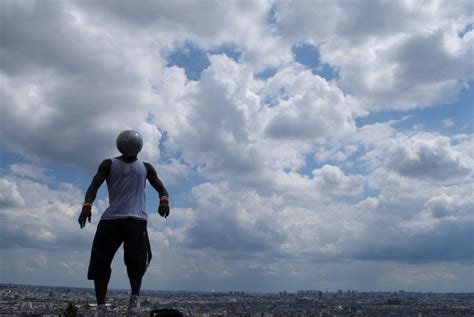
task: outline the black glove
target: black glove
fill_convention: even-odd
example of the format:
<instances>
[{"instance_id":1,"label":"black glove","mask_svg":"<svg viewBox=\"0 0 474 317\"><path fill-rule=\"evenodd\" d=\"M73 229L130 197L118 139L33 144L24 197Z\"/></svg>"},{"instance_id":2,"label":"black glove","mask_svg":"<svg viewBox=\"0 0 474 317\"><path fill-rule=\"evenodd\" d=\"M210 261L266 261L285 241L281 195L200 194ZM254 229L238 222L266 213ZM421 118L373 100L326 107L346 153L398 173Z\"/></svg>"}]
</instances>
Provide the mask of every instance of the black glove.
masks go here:
<instances>
[{"instance_id":1,"label":"black glove","mask_svg":"<svg viewBox=\"0 0 474 317\"><path fill-rule=\"evenodd\" d=\"M160 204L158 210L158 212L162 217L167 218L170 212L169 207L169 201L167 197L166 196L162 196L160 200Z\"/></svg>"}]
</instances>

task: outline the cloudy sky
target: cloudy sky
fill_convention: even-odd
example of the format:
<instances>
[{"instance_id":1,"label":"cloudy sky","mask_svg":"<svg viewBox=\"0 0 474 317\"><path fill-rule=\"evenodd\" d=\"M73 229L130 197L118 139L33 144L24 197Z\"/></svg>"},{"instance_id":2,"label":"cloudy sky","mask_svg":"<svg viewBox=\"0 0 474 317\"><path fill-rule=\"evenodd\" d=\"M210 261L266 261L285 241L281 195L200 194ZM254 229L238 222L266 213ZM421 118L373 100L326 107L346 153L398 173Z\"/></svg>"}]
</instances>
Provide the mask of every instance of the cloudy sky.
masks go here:
<instances>
[{"instance_id":1,"label":"cloudy sky","mask_svg":"<svg viewBox=\"0 0 474 317\"><path fill-rule=\"evenodd\" d=\"M142 287L147 289L194 290L294 291L299 289L348 290L474 291L474 177L473 110L474 88L474 18L472 1L229 1L1 1L0 128L0 282L92 287L86 276L91 244L100 215L108 204L105 184L94 205L92 223L81 230L77 221L87 187L101 160L118 155L114 141L119 132L130 127L141 132L146 143L140 157L154 164L171 195L171 216L165 220L157 215L157 193L148 188L149 231L154 257ZM129 287L120 250L114 261L111 287Z\"/></svg>"}]
</instances>

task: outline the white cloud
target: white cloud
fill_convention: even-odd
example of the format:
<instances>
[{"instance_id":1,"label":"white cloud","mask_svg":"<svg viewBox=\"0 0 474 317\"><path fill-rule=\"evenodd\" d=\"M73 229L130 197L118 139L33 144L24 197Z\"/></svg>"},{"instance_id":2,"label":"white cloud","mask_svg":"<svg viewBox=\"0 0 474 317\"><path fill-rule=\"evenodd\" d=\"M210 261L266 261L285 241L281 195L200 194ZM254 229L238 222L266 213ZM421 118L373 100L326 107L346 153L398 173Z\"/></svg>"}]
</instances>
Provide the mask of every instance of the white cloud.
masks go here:
<instances>
[{"instance_id":1,"label":"white cloud","mask_svg":"<svg viewBox=\"0 0 474 317\"><path fill-rule=\"evenodd\" d=\"M433 105L453 100L462 85L462 81L472 79L474 75L470 62L473 42L469 33L460 38L458 35L472 20L469 1L460 1L453 5L434 1L424 4L424 9L420 10L418 6L407 1L390 2L374 1L339 2L304 2L276 1L276 18L281 27L282 37L291 44L306 42L319 46L322 61L328 63L338 71L340 78L337 82L342 90L359 98L368 109L407 109Z\"/></svg>"},{"instance_id":2,"label":"white cloud","mask_svg":"<svg viewBox=\"0 0 474 317\"><path fill-rule=\"evenodd\" d=\"M291 258L297 256L317 256L344 257L350 255L341 253L341 247L359 235L363 226L360 219L355 218L348 204L336 201L342 196L358 194L361 190L361 176L345 176L337 167L327 166L316 172L314 180L307 180L307 185L303 186L303 181L295 178L293 184L289 180L297 175L287 175L286 181L272 195L262 195L255 191L242 190L227 183L206 183L193 188L193 194L198 202L194 216L195 220L186 232L186 244L194 249L222 251L222 255L215 255L225 258L231 250L240 258L262 256L270 258L274 255ZM331 200L328 196L336 195L336 200ZM336 187L341 188L338 193Z\"/></svg>"},{"instance_id":3,"label":"white cloud","mask_svg":"<svg viewBox=\"0 0 474 317\"><path fill-rule=\"evenodd\" d=\"M450 118L442 120L442 122L443 126L447 127L451 127L455 125L455 123L453 119L448 119Z\"/></svg>"},{"instance_id":4,"label":"white cloud","mask_svg":"<svg viewBox=\"0 0 474 317\"><path fill-rule=\"evenodd\" d=\"M435 182L431 182L403 177L393 172L381 168L368 175L368 183L371 188L376 190L375 197L368 198L356 206L356 210L364 224L364 230L360 231L359 239L355 239L343 247L348 247L347 252L357 251L354 257L364 259L394 260L398 261L419 262L454 261L472 261L472 244L468 243L474 223L473 219L467 210L472 210L472 201L470 193L472 189L472 182L450 185L439 185ZM433 213L439 216L434 218Z\"/></svg>"},{"instance_id":5,"label":"white cloud","mask_svg":"<svg viewBox=\"0 0 474 317\"><path fill-rule=\"evenodd\" d=\"M2 54L6 61L0 72L2 109L2 122L0 133L5 147L31 158L60 162L95 168L98 160L118 153L114 148L115 137L122 129L133 128L145 134L144 156L150 160L156 160L160 155L156 145L161 137L158 129L145 121L150 110L154 105L155 97L149 82L161 73L161 57L151 55L152 51L142 46L147 36L121 37L117 28L107 28L102 24L93 23L95 16L85 16L77 7L47 2L40 5L11 2L5 5L5 34Z\"/></svg>"},{"instance_id":6,"label":"white cloud","mask_svg":"<svg viewBox=\"0 0 474 317\"><path fill-rule=\"evenodd\" d=\"M329 138L353 131L355 127L354 120L354 114L358 112L354 101L344 96L338 88L329 84L326 80L307 71L291 67L280 72L270 79L263 92L264 98L276 98L279 103L277 107L272 108L272 119L266 127L266 133L273 138L305 139Z\"/></svg>"},{"instance_id":7,"label":"white cloud","mask_svg":"<svg viewBox=\"0 0 474 317\"><path fill-rule=\"evenodd\" d=\"M254 124L255 109L259 106L258 101L254 94L247 90L251 79L251 71L248 67L239 65L226 56L210 56L211 65L203 73L200 82L190 82L183 86L183 92L177 99L167 100L166 103L174 104L173 113L157 114L157 120L168 132L167 146L172 150L180 151L185 161L195 166L205 166L206 170L216 173L226 171L230 173L245 170L249 172L255 169L254 164L258 162L252 159L252 152L256 152L252 144L250 127Z\"/></svg>"},{"instance_id":8,"label":"white cloud","mask_svg":"<svg viewBox=\"0 0 474 317\"><path fill-rule=\"evenodd\" d=\"M41 183L31 180L9 175L4 175L0 183L6 186L1 192L7 194L10 200L15 199L14 203L9 201L3 205L0 214L2 225L2 231L0 237L1 248L18 248L16 247L45 249L52 248L84 248L88 240L87 235L92 233L94 229L92 225L88 225L85 229L81 230L77 221L80 212L83 195L81 190L71 184L65 183L60 183L57 189L53 189ZM95 215L92 217L98 217L94 208Z\"/></svg>"},{"instance_id":9,"label":"white cloud","mask_svg":"<svg viewBox=\"0 0 474 317\"><path fill-rule=\"evenodd\" d=\"M363 175L346 176L340 168L336 166L326 164L320 169L313 170L312 175L313 173L316 184L316 189L321 192L332 194L338 196L350 195L354 195L361 194L363 189L364 179Z\"/></svg>"},{"instance_id":10,"label":"white cloud","mask_svg":"<svg viewBox=\"0 0 474 317\"><path fill-rule=\"evenodd\" d=\"M168 163L164 164L160 164L160 165L156 167L158 175L162 182L168 186L171 186L181 182L189 176L189 167L185 164L175 159L171 159Z\"/></svg>"},{"instance_id":11,"label":"white cloud","mask_svg":"<svg viewBox=\"0 0 474 317\"><path fill-rule=\"evenodd\" d=\"M468 158L460 152L454 150L451 146L449 137L418 134L407 139L401 138L390 150L388 162L388 166L402 175L424 179L441 180L446 180L459 177L464 177L469 175L471 171L467 162Z\"/></svg>"},{"instance_id":12,"label":"white cloud","mask_svg":"<svg viewBox=\"0 0 474 317\"><path fill-rule=\"evenodd\" d=\"M429 232L441 227L447 223L464 223L466 224L474 222L474 217L471 213L474 208L474 201L472 197L468 195L450 194L442 193L428 199L424 204L423 208L417 216L403 224L410 232Z\"/></svg>"},{"instance_id":13,"label":"white cloud","mask_svg":"<svg viewBox=\"0 0 474 317\"><path fill-rule=\"evenodd\" d=\"M167 1L152 5L145 1L136 2L132 4L124 1L89 3L84 6L89 13L90 5L95 13L99 12L100 17L113 21L120 27L132 32L149 32L154 34L160 48L164 52L170 51L177 44L189 40L206 49L213 49L224 45L234 47L238 51L242 52L241 61L251 64L256 71L271 67L276 67L291 60L291 53L289 47L285 47L273 28L266 23L270 12L272 3L268 1L228 1L224 4L214 0L193 2Z\"/></svg>"},{"instance_id":14,"label":"white cloud","mask_svg":"<svg viewBox=\"0 0 474 317\"><path fill-rule=\"evenodd\" d=\"M214 184L206 183L193 188L193 194L199 206L196 212L196 223L189 229L186 243L193 248L211 248L226 251L235 250L233 251L250 252L267 251L276 247L283 238L276 228L268 220L276 216L272 207L269 203L275 200L263 198L254 192L240 192L232 193L227 183ZM265 207L264 201L268 203Z\"/></svg>"},{"instance_id":15,"label":"white cloud","mask_svg":"<svg viewBox=\"0 0 474 317\"><path fill-rule=\"evenodd\" d=\"M46 180L51 178L44 173L46 172L45 168L41 167L34 166L29 164L12 164L9 168L9 173L16 175L20 177L24 177L32 179L41 180Z\"/></svg>"},{"instance_id":16,"label":"white cloud","mask_svg":"<svg viewBox=\"0 0 474 317\"><path fill-rule=\"evenodd\" d=\"M0 181L0 208L19 207L23 207L25 204L25 202L18 190L16 183L3 178Z\"/></svg>"},{"instance_id":17,"label":"white cloud","mask_svg":"<svg viewBox=\"0 0 474 317\"><path fill-rule=\"evenodd\" d=\"M255 79L248 64L237 62L223 55L210 55L210 65L202 74L201 79L197 82L185 82L183 73L172 67L167 73L174 80L164 84L162 90L171 91L172 94L160 93L162 104L174 104L173 113L156 113L155 122L167 131L166 147L171 151L180 153L186 163L199 168L207 176L213 178L225 178L230 176L238 180L255 183L271 178L270 174L283 169L296 170L305 164L305 156L318 141L344 136L355 130L354 115L361 113L356 101L349 97L344 96L338 88L294 64L280 70L268 82ZM273 100L271 105L267 104L265 100Z\"/></svg>"}]
</instances>

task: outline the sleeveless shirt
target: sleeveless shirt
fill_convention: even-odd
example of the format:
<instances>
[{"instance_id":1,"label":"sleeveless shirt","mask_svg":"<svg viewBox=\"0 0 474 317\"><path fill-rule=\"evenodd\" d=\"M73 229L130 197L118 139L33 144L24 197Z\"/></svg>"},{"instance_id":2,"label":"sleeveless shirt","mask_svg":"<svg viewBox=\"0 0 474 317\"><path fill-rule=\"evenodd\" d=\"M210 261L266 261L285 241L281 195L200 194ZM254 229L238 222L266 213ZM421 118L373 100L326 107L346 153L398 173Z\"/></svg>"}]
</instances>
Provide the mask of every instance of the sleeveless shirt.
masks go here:
<instances>
[{"instance_id":1,"label":"sleeveless shirt","mask_svg":"<svg viewBox=\"0 0 474 317\"><path fill-rule=\"evenodd\" d=\"M145 190L147 171L143 161L139 160L131 163L126 163L116 158L113 158L109 174L106 180L109 194L109 206L104 212L101 218L105 220L125 218L134 218L147 220L147 214L145 210L146 201L145 198Z\"/></svg>"}]
</instances>

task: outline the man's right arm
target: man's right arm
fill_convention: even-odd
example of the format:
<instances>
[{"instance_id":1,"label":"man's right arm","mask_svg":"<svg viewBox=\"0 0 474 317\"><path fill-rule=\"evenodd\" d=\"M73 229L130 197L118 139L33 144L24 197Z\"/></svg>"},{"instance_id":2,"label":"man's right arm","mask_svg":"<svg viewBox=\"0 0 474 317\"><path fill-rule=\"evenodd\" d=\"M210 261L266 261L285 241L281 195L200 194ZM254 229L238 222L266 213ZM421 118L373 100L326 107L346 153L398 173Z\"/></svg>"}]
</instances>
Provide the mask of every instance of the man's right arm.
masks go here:
<instances>
[{"instance_id":1,"label":"man's right arm","mask_svg":"<svg viewBox=\"0 0 474 317\"><path fill-rule=\"evenodd\" d=\"M91 212L92 204L96 198L97 192L100 187L107 178L108 177L112 161L109 159L105 159L100 165L97 172L87 190L83 207L80 215L78 220L82 229L86 223L87 218L90 224L91 221Z\"/></svg>"},{"instance_id":2,"label":"man's right arm","mask_svg":"<svg viewBox=\"0 0 474 317\"><path fill-rule=\"evenodd\" d=\"M160 204L158 209L158 213L166 219L169 214L169 207L168 192L159 178L156 171L153 166L149 163L145 162L144 164L147 170L147 178L150 183L160 195Z\"/></svg>"}]
</instances>

